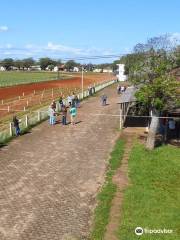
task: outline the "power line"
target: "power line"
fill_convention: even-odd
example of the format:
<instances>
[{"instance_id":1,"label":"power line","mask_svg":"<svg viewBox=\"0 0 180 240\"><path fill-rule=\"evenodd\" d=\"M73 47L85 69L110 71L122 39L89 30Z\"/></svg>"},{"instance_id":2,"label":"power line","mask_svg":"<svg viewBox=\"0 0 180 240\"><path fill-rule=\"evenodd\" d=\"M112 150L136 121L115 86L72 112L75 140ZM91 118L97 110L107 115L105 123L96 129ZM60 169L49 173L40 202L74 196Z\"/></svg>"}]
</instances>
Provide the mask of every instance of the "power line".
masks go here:
<instances>
[{"instance_id":1,"label":"power line","mask_svg":"<svg viewBox=\"0 0 180 240\"><path fill-rule=\"evenodd\" d=\"M176 117L172 116L168 117L162 116L158 116L142 115L134 115L120 114L122 115L118 114L109 114L93 113L86 114L82 113L78 113L78 115L82 115L101 116L114 117L118 117L122 116L120 117L136 118L150 118L154 117L152 118L165 119L172 119L170 118L176 119L180 119L180 117ZM48 111L49 110L45 111L41 111L35 110L37 111L22 110L24 109L20 110L10 109L9 113L10 112L19 112L23 113L21 112L38 113L36 112L47 113ZM0 109L0 111L7 111L7 109ZM62 115L58 112L57 113L58 115L56 116L60 115L58 116Z\"/></svg>"},{"instance_id":2,"label":"power line","mask_svg":"<svg viewBox=\"0 0 180 240\"><path fill-rule=\"evenodd\" d=\"M65 61L70 60L89 60L93 59L91 60L96 59L105 59L116 58L120 58L122 56L128 55L124 53L123 55L122 53L120 54L107 55L103 55L87 56L78 57L66 58L62 58L60 59Z\"/></svg>"}]
</instances>

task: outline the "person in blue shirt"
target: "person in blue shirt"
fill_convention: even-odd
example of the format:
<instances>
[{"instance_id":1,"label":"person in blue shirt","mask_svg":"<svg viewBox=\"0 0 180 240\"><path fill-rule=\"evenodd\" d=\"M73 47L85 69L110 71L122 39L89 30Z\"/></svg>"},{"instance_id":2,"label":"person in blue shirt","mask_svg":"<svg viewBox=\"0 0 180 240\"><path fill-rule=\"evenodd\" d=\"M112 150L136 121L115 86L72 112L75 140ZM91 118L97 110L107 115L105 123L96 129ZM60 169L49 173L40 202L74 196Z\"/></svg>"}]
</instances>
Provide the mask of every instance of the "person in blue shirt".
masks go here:
<instances>
[{"instance_id":1,"label":"person in blue shirt","mask_svg":"<svg viewBox=\"0 0 180 240\"><path fill-rule=\"evenodd\" d=\"M56 121L56 116L55 118L56 114L56 113L54 109L54 106L51 104L49 107L48 113L49 115L49 121L50 125L55 125Z\"/></svg>"},{"instance_id":2,"label":"person in blue shirt","mask_svg":"<svg viewBox=\"0 0 180 240\"><path fill-rule=\"evenodd\" d=\"M74 104L72 105L71 106L69 112L70 112L71 120L71 124L74 125L75 123L75 118L77 114L77 109Z\"/></svg>"}]
</instances>

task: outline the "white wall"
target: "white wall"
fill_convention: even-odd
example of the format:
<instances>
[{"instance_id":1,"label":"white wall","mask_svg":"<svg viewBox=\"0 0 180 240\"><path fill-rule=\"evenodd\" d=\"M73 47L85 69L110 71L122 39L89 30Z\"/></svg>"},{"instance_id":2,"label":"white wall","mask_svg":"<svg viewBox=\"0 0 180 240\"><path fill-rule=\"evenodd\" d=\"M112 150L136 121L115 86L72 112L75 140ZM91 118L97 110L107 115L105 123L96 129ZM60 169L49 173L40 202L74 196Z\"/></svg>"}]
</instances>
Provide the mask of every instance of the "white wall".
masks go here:
<instances>
[{"instance_id":1,"label":"white wall","mask_svg":"<svg viewBox=\"0 0 180 240\"><path fill-rule=\"evenodd\" d=\"M118 68L118 75L117 76L119 81L126 81L127 80L127 76L124 74L125 70L125 64L117 64Z\"/></svg>"}]
</instances>

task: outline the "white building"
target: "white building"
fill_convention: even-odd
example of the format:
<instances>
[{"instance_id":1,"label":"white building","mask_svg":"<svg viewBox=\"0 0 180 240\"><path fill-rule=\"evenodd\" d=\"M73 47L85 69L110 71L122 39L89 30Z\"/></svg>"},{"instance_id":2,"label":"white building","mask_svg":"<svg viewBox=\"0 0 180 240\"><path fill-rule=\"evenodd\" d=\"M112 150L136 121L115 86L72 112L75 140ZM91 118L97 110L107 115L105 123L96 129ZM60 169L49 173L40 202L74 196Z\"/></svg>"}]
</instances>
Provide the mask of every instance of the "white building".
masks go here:
<instances>
[{"instance_id":1,"label":"white building","mask_svg":"<svg viewBox=\"0 0 180 240\"><path fill-rule=\"evenodd\" d=\"M114 71L111 69L103 69L103 73L112 73Z\"/></svg>"},{"instance_id":2,"label":"white building","mask_svg":"<svg viewBox=\"0 0 180 240\"><path fill-rule=\"evenodd\" d=\"M2 66L0 66L0 71L6 71L6 69Z\"/></svg>"},{"instance_id":3,"label":"white building","mask_svg":"<svg viewBox=\"0 0 180 240\"><path fill-rule=\"evenodd\" d=\"M58 66L55 66L53 70L54 72L58 72L59 69Z\"/></svg>"},{"instance_id":4,"label":"white building","mask_svg":"<svg viewBox=\"0 0 180 240\"><path fill-rule=\"evenodd\" d=\"M41 69L40 65L33 65L35 66L30 66L29 70L34 71L41 71Z\"/></svg>"},{"instance_id":5,"label":"white building","mask_svg":"<svg viewBox=\"0 0 180 240\"><path fill-rule=\"evenodd\" d=\"M78 67L74 67L73 70L73 72L79 72L79 68Z\"/></svg>"},{"instance_id":6,"label":"white building","mask_svg":"<svg viewBox=\"0 0 180 240\"><path fill-rule=\"evenodd\" d=\"M97 68L92 71L98 73L102 72L102 69L99 69Z\"/></svg>"},{"instance_id":7,"label":"white building","mask_svg":"<svg viewBox=\"0 0 180 240\"><path fill-rule=\"evenodd\" d=\"M119 81L126 81L127 80L127 76L124 74L125 70L125 64L117 64L118 68L118 72L117 76Z\"/></svg>"}]
</instances>

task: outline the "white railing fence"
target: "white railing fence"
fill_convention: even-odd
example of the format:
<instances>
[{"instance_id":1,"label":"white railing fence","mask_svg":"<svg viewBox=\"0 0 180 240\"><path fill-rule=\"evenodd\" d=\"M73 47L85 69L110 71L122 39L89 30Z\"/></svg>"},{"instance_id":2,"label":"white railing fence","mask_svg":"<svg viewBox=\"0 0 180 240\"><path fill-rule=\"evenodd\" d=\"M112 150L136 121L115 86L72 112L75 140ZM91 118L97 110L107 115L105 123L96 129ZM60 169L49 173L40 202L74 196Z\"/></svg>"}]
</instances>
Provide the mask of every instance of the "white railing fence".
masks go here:
<instances>
[{"instance_id":1,"label":"white railing fence","mask_svg":"<svg viewBox=\"0 0 180 240\"><path fill-rule=\"evenodd\" d=\"M50 106L46 106L34 111L28 112L27 114L23 115L20 119L20 127L21 131L26 131L28 128L33 126L48 118L48 107ZM15 135L15 130L11 121L9 123L2 125L0 125L0 143L2 143L8 139ZM95 92L97 92L115 83L115 80L111 80L95 86ZM83 100L85 98L89 96L89 92L90 91L86 90L82 93L84 94L80 93L78 95L79 100ZM64 99L64 102L67 103L67 99Z\"/></svg>"}]
</instances>

